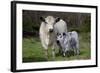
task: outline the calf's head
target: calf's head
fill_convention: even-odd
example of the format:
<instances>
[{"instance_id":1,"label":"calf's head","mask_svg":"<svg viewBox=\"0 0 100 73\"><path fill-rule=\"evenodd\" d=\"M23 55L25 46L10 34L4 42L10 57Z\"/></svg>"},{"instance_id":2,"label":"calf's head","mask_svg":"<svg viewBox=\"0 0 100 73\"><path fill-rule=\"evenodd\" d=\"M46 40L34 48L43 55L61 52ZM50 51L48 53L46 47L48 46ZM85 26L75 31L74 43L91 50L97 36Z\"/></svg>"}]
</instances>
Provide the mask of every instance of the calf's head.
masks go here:
<instances>
[{"instance_id":1,"label":"calf's head","mask_svg":"<svg viewBox=\"0 0 100 73\"><path fill-rule=\"evenodd\" d=\"M59 44L63 44L66 37L66 33L57 33L57 43Z\"/></svg>"},{"instance_id":2,"label":"calf's head","mask_svg":"<svg viewBox=\"0 0 100 73\"><path fill-rule=\"evenodd\" d=\"M49 33L52 33L54 30L54 24L60 20L60 18L55 18L52 16L47 16L46 18L40 17L41 21L45 23L46 28Z\"/></svg>"},{"instance_id":3,"label":"calf's head","mask_svg":"<svg viewBox=\"0 0 100 73\"><path fill-rule=\"evenodd\" d=\"M56 38L57 42L58 46L59 45L62 52L63 56L65 56L65 54L68 49L68 34L66 33L57 33L57 40Z\"/></svg>"}]
</instances>

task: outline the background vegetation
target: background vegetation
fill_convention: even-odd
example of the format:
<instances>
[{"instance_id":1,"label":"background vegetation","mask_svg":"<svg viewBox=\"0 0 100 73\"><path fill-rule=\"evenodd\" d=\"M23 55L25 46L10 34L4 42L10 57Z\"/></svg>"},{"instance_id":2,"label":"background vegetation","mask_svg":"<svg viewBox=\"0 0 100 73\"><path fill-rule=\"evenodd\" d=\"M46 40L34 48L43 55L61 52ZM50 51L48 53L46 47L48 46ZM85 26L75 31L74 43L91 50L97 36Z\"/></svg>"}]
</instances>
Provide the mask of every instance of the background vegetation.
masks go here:
<instances>
[{"instance_id":1,"label":"background vegetation","mask_svg":"<svg viewBox=\"0 0 100 73\"><path fill-rule=\"evenodd\" d=\"M71 56L69 57L65 56L67 57L62 57L62 55L59 55L58 50L57 48L56 51L56 59L54 60L58 61L69 60L82 59L86 60L84 59L89 59L92 57L90 56L91 54L90 42L91 36L90 37L91 30L90 32L91 28L91 15L88 13L80 13L64 12L59 12L43 11L35 11L27 10L23 10L23 43L22 41L23 45L22 53L23 55L23 62L35 62L48 61L45 58L45 56L44 51L39 38L39 31L40 23L41 23L39 18L42 16L45 17L49 15L51 15L55 17L59 17L61 18L67 23L68 31L70 31L74 30L78 32L79 33L80 49L80 53L79 58L76 58L76 56ZM52 61L52 58L51 51L49 48L49 61Z\"/></svg>"}]
</instances>

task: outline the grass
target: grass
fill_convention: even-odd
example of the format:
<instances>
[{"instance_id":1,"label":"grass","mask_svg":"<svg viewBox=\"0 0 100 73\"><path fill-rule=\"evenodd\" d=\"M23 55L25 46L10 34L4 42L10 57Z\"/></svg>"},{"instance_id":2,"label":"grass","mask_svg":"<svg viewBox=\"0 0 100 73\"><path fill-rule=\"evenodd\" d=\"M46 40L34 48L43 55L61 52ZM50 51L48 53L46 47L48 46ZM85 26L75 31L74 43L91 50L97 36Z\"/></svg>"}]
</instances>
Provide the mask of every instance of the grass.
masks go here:
<instances>
[{"instance_id":1,"label":"grass","mask_svg":"<svg viewBox=\"0 0 100 73\"><path fill-rule=\"evenodd\" d=\"M27 38L23 38L23 50L22 48L23 52L22 50L23 58L23 62L38 62L47 61L47 59L45 57L44 50L42 46L39 38L33 37L29 37ZM78 58L75 56L66 57L68 56L64 57L61 57L63 56L58 53L58 49L56 49L56 56L55 61L60 61L69 60L67 61L71 60L75 60L78 59L79 60L83 60L90 59L91 58L91 54L90 41L90 33L80 33L79 35L80 49L80 54ZM49 56L48 61L52 61L52 57L51 50L49 47L49 51L47 52L49 52Z\"/></svg>"}]
</instances>

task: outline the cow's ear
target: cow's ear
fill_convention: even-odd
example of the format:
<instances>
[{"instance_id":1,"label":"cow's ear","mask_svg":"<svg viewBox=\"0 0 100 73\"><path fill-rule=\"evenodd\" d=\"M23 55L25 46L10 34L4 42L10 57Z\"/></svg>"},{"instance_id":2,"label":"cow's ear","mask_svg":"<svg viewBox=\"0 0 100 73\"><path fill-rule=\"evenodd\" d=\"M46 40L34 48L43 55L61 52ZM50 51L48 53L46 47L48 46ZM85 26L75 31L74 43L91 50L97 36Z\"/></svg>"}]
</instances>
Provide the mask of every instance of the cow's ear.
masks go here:
<instances>
[{"instance_id":1,"label":"cow's ear","mask_svg":"<svg viewBox=\"0 0 100 73\"><path fill-rule=\"evenodd\" d=\"M42 17L40 17L40 20L44 22L45 22L45 19Z\"/></svg>"},{"instance_id":2,"label":"cow's ear","mask_svg":"<svg viewBox=\"0 0 100 73\"><path fill-rule=\"evenodd\" d=\"M61 21L60 20L59 16L58 18L56 18L55 22Z\"/></svg>"},{"instance_id":3,"label":"cow's ear","mask_svg":"<svg viewBox=\"0 0 100 73\"><path fill-rule=\"evenodd\" d=\"M63 33L63 36L67 35L65 34L67 33Z\"/></svg>"}]
</instances>

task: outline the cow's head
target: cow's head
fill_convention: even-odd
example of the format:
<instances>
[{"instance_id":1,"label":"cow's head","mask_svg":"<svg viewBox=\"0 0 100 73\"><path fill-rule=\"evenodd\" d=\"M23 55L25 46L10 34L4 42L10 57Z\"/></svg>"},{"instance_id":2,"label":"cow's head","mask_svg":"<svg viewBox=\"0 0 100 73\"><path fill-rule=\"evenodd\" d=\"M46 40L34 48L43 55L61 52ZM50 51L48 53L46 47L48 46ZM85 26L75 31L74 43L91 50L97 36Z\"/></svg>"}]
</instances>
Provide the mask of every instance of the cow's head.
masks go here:
<instances>
[{"instance_id":1,"label":"cow's head","mask_svg":"<svg viewBox=\"0 0 100 73\"><path fill-rule=\"evenodd\" d=\"M46 18L40 17L41 21L45 23L46 28L49 33L52 33L54 29L54 24L60 20L60 18L55 18L52 16L47 16Z\"/></svg>"}]
</instances>

